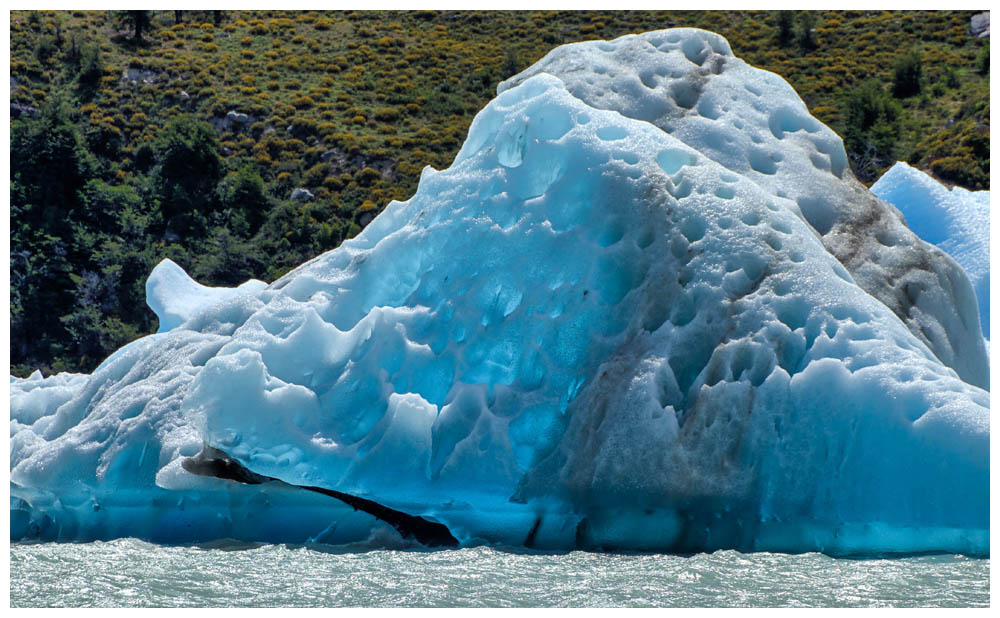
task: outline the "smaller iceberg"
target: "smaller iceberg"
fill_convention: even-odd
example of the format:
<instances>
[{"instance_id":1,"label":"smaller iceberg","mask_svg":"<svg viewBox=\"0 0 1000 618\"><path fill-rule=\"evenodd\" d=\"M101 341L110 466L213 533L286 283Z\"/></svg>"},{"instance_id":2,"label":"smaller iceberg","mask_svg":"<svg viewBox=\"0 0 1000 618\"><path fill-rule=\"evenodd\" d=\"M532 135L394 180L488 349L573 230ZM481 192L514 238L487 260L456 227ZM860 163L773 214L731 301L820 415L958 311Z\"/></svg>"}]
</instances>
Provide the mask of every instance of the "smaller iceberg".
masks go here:
<instances>
[{"instance_id":1,"label":"smaller iceberg","mask_svg":"<svg viewBox=\"0 0 1000 618\"><path fill-rule=\"evenodd\" d=\"M983 335L989 340L989 232L990 226L989 217L990 191L972 192L957 186L950 190L926 174L902 162L898 162L870 187L873 194L900 210L911 230L925 241L936 246L954 258L966 272L976 294Z\"/></svg>"}]
</instances>

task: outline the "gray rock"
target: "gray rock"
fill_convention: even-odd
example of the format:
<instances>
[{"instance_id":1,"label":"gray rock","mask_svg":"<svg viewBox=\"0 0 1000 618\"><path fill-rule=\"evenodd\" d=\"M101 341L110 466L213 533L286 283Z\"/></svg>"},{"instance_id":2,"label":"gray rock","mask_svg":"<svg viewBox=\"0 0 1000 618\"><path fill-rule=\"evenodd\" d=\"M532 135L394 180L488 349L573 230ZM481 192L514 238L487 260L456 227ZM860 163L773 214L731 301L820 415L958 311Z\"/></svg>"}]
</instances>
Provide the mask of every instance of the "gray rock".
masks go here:
<instances>
[{"instance_id":1,"label":"gray rock","mask_svg":"<svg viewBox=\"0 0 1000 618\"><path fill-rule=\"evenodd\" d=\"M310 201L315 199L315 196L307 189L301 187L296 189L291 193L290 199L296 201Z\"/></svg>"},{"instance_id":2,"label":"gray rock","mask_svg":"<svg viewBox=\"0 0 1000 618\"><path fill-rule=\"evenodd\" d=\"M332 158L337 155L337 150L329 150L321 154L320 159L323 162L328 162Z\"/></svg>"},{"instance_id":3,"label":"gray rock","mask_svg":"<svg viewBox=\"0 0 1000 618\"><path fill-rule=\"evenodd\" d=\"M30 106L16 103L10 103L10 116L12 120L18 119L25 116L33 118L38 116L38 109Z\"/></svg>"},{"instance_id":4,"label":"gray rock","mask_svg":"<svg viewBox=\"0 0 1000 618\"><path fill-rule=\"evenodd\" d=\"M970 30L973 36L980 38L988 38L990 35L990 12L986 11L973 16L970 21Z\"/></svg>"},{"instance_id":5,"label":"gray rock","mask_svg":"<svg viewBox=\"0 0 1000 618\"><path fill-rule=\"evenodd\" d=\"M233 110L231 110L223 117L212 117L209 121L216 129L223 132L228 131L240 130L249 124L256 121L256 117Z\"/></svg>"},{"instance_id":6,"label":"gray rock","mask_svg":"<svg viewBox=\"0 0 1000 618\"><path fill-rule=\"evenodd\" d=\"M131 82L134 84L140 82L150 84L156 82L159 76L159 74L153 71L131 68L126 68L122 73L122 80Z\"/></svg>"}]
</instances>

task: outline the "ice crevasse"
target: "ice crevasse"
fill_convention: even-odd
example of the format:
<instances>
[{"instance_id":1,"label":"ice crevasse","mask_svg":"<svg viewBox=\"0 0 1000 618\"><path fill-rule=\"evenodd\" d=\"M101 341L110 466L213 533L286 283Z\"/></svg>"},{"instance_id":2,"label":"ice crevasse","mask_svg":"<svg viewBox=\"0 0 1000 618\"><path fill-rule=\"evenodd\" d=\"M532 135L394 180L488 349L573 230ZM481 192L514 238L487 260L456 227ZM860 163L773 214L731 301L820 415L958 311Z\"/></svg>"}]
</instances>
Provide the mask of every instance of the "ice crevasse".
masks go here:
<instances>
[{"instance_id":1,"label":"ice crevasse","mask_svg":"<svg viewBox=\"0 0 1000 618\"><path fill-rule=\"evenodd\" d=\"M413 198L392 203L357 236L264 287L254 283L214 300L200 292L171 300L169 288L198 291L171 262L151 273L152 307L178 324L120 349L92 374L11 379L11 539L80 540L135 536L159 542L190 542L227 537L275 542L396 542L414 521L445 528L456 543L495 543L555 549L710 550L720 548L841 553L945 551L989 554L989 369L971 284L955 260L915 237L894 210L852 178L839 137L813 118L787 82L734 58L724 38L704 30L674 29L560 47L498 88L498 96L478 114L454 163L443 171L426 168Z\"/></svg>"}]
</instances>

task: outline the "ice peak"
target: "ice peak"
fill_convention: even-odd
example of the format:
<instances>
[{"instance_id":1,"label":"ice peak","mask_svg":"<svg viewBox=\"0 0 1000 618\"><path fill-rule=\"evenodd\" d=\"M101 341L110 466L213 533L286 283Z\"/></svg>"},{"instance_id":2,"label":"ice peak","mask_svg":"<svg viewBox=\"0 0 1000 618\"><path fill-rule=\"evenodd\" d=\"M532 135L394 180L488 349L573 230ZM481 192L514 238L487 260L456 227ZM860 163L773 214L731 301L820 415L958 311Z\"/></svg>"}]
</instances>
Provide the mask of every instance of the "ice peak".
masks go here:
<instances>
[{"instance_id":1,"label":"ice peak","mask_svg":"<svg viewBox=\"0 0 1000 618\"><path fill-rule=\"evenodd\" d=\"M146 300L149 307L159 318L159 333L170 331L207 308L220 301L241 294L256 292L266 287L265 283L254 279L248 280L236 288L212 287L203 286L191 278L182 268L169 258L164 258L151 272L146 283Z\"/></svg>"}]
</instances>

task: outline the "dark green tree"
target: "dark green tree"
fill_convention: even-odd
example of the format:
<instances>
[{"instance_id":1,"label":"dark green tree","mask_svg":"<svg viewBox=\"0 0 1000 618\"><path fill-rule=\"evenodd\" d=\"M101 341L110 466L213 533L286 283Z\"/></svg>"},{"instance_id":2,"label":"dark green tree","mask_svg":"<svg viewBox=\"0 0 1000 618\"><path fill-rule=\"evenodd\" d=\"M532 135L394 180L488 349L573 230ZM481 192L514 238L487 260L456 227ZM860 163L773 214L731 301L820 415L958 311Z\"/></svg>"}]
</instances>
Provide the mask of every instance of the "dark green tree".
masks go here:
<instances>
[{"instance_id":1,"label":"dark green tree","mask_svg":"<svg viewBox=\"0 0 1000 618\"><path fill-rule=\"evenodd\" d=\"M242 236L248 236L257 232L262 224L266 219L268 213L272 206L271 200L267 195L265 185L255 165L248 162L243 165L235 172L228 175L219 185L219 196L221 207L231 212L230 222L235 224L241 221L245 224L245 230L240 230L238 225L229 225L234 232Z\"/></svg>"},{"instance_id":2,"label":"dark green tree","mask_svg":"<svg viewBox=\"0 0 1000 618\"><path fill-rule=\"evenodd\" d=\"M816 16L810 11L801 11L798 15L798 27L797 41L800 48L804 51L810 51L816 49L817 45L813 32L816 26Z\"/></svg>"},{"instance_id":3,"label":"dark green tree","mask_svg":"<svg viewBox=\"0 0 1000 618\"><path fill-rule=\"evenodd\" d=\"M894 95L898 98L904 98L916 95L920 92L923 73L921 55L918 49L912 49L911 51L897 58L894 63L894 77L892 89Z\"/></svg>"},{"instance_id":4,"label":"dark green tree","mask_svg":"<svg viewBox=\"0 0 1000 618\"><path fill-rule=\"evenodd\" d=\"M794 40L794 12L789 10L779 10L774 12L775 16L777 32L776 33L777 44L781 47L787 47Z\"/></svg>"},{"instance_id":5,"label":"dark green tree","mask_svg":"<svg viewBox=\"0 0 1000 618\"><path fill-rule=\"evenodd\" d=\"M943 74L942 81L947 88L956 89L960 87L961 83L959 75L956 69L952 66L947 66Z\"/></svg>"},{"instance_id":6,"label":"dark green tree","mask_svg":"<svg viewBox=\"0 0 1000 618\"><path fill-rule=\"evenodd\" d=\"M79 208L79 191L96 170L95 161L86 150L71 117L69 104L54 96L42 109L38 118L22 118L11 123L10 289L11 299L11 363L15 365L50 366L61 353L69 337L59 319L73 307L73 284L69 276L77 257L72 254L73 217Z\"/></svg>"},{"instance_id":7,"label":"dark green tree","mask_svg":"<svg viewBox=\"0 0 1000 618\"><path fill-rule=\"evenodd\" d=\"M199 280L216 285L236 286L253 277L262 267L262 256L254 245L238 238L225 227L219 226L213 229L206 240L204 253L200 255L191 268L191 275Z\"/></svg>"},{"instance_id":8,"label":"dark green tree","mask_svg":"<svg viewBox=\"0 0 1000 618\"><path fill-rule=\"evenodd\" d=\"M58 97L54 97L42 107L39 118L24 118L11 123L11 153L16 153L10 160L11 179L21 187L17 196L12 196L12 207L18 207L20 220L61 237L68 237L68 214L78 206L78 192L96 172L96 162L84 146L79 133L71 118L71 108L66 101Z\"/></svg>"},{"instance_id":9,"label":"dark green tree","mask_svg":"<svg viewBox=\"0 0 1000 618\"><path fill-rule=\"evenodd\" d=\"M99 46L95 44L89 43L81 46L80 51L80 69L77 78L80 93L83 98L87 99L93 96L100 84L104 71L104 65Z\"/></svg>"},{"instance_id":10,"label":"dark green tree","mask_svg":"<svg viewBox=\"0 0 1000 618\"><path fill-rule=\"evenodd\" d=\"M127 28L133 30L133 40L138 43L143 42L142 35L152 28L151 11L145 10L127 10L125 11L117 11L117 15L118 23Z\"/></svg>"},{"instance_id":11,"label":"dark green tree","mask_svg":"<svg viewBox=\"0 0 1000 618\"><path fill-rule=\"evenodd\" d=\"M116 350L142 334L136 327L123 321L116 315L119 304L119 292L122 288L121 281L121 269L117 264L96 272L85 270L81 275L69 274L75 286L73 295L76 301L73 311L59 318L69 335L69 344L65 352L72 361L91 370Z\"/></svg>"},{"instance_id":12,"label":"dark green tree","mask_svg":"<svg viewBox=\"0 0 1000 618\"><path fill-rule=\"evenodd\" d=\"M512 49L508 47L505 53L503 64L501 68L501 74L504 80L516 74L522 70L521 61Z\"/></svg>"},{"instance_id":13,"label":"dark green tree","mask_svg":"<svg viewBox=\"0 0 1000 618\"><path fill-rule=\"evenodd\" d=\"M222 166L216 132L209 124L190 115L180 115L171 120L164 129L154 146L155 157L157 164L153 171L155 189L167 229L176 234L203 234L207 231L205 218L217 208L216 187L222 176Z\"/></svg>"}]
</instances>

